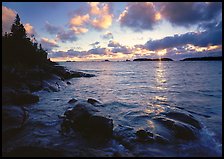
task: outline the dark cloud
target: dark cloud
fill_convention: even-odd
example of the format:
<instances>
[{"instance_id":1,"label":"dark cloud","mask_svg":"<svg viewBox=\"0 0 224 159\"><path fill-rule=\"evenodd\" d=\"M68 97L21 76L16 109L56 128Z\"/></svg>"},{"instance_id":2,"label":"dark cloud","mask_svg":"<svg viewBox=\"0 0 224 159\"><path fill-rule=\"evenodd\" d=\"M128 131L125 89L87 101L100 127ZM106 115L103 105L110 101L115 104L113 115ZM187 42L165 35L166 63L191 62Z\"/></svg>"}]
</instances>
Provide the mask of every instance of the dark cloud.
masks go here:
<instances>
[{"instance_id":1,"label":"dark cloud","mask_svg":"<svg viewBox=\"0 0 224 159\"><path fill-rule=\"evenodd\" d=\"M135 31L148 30L153 29L153 28L157 21L155 17L156 17L156 11L154 6L153 3L145 2L136 2L134 3L129 3L126 10L120 15L119 19L121 26L124 26L132 28Z\"/></svg>"},{"instance_id":2,"label":"dark cloud","mask_svg":"<svg viewBox=\"0 0 224 159\"><path fill-rule=\"evenodd\" d=\"M99 46L98 48L94 48L89 50L87 53L90 54L102 55L106 55L108 52L109 51L105 48L100 48Z\"/></svg>"},{"instance_id":3,"label":"dark cloud","mask_svg":"<svg viewBox=\"0 0 224 159\"><path fill-rule=\"evenodd\" d=\"M44 28L45 26L46 31L51 34L56 34L60 31L61 31L60 27L55 26L51 24L48 22L46 22Z\"/></svg>"},{"instance_id":4,"label":"dark cloud","mask_svg":"<svg viewBox=\"0 0 224 159\"><path fill-rule=\"evenodd\" d=\"M70 50L64 51L50 52L52 53L48 54L50 59L51 58L56 58L61 57L66 58L81 57L85 56L87 53L86 51L78 51L71 49Z\"/></svg>"},{"instance_id":5,"label":"dark cloud","mask_svg":"<svg viewBox=\"0 0 224 159\"><path fill-rule=\"evenodd\" d=\"M110 32L108 32L106 33L101 36L103 39L108 39L106 40L113 39L114 38L112 33Z\"/></svg>"},{"instance_id":6,"label":"dark cloud","mask_svg":"<svg viewBox=\"0 0 224 159\"><path fill-rule=\"evenodd\" d=\"M164 3L160 3L159 6L161 8L160 12L163 18L164 18L171 22L171 24L181 26L188 27L192 25L198 24L202 22L209 21L213 20L218 17L219 13L220 15L222 11L222 3L220 2L207 2L209 3L201 2L174 2L162 2Z\"/></svg>"},{"instance_id":7,"label":"dark cloud","mask_svg":"<svg viewBox=\"0 0 224 159\"><path fill-rule=\"evenodd\" d=\"M68 31L62 31L58 33L56 37L58 38L56 39L58 39L63 42L64 42L64 43L68 41L73 42L78 40L78 39L74 33L74 32L70 30Z\"/></svg>"},{"instance_id":8,"label":"dark cloud","mask_svg":"<svg viewBox=\"0 0 224 159\"><path fill-rule=\"evenodd\" d=\"M96 41L98 42L93 43L89 44L95 48L96 47L97 47L98 44L99 46L100 42Z\"/></svg>"},{"instance_id":9,"label":"dark cloud","mask_svg":"<svg viewBox=\"0 0 224 159\"><path fill-rule=\"evenodd\" d=\"M125 46L122 45L117 42L113 41L109 41L108 47L112 47L111 52L116 53L120 52L126 54L132 53L131 52L131 50Z\"/></svg>"},{"instance_id":10,"label":"dark cloud","mask_svg":"<svg viewBox=\"0 0 224 159\"><path fill-rule=\"evenodd\" d=\"M221 45L222 43L222 27L221 23L213 27L213 29L212 29L198 33L192 32L187 33L179 35L169 36L159 40L152 40L148 41L145 45L146 48L150 50L157 50L175 47L184 45L189 44L195 45L196 46L205 47L209 45Z\"/></svg>"}]
</instances>

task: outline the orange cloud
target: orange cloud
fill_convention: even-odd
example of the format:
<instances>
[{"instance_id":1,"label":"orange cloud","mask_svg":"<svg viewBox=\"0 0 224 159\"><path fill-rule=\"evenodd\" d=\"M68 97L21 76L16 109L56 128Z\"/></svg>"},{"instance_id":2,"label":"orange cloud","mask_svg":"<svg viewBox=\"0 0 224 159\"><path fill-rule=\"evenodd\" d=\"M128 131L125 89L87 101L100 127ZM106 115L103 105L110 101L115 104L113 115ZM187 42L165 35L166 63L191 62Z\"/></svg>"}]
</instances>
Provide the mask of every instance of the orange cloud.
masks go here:
<instances>
[{"instance_id":1,"label":"orange cloud","mask_svg":"<svg viewBox=\"0 0 224 159\"><path fill-rule=\"evenodd\" d=\"M98 6L99 2L88 2L88 3L90 6L91 7L90 12L92 14L97 15L101 13L100 10L100 8Z\"/></svg>"},{"instance_id":2,"label":"orange cloud","mask_svg":"<svg viewBox=\"0 0 224 159\"><path fill-rule=\"evenodd\" d=\"M95 28L100 29L106 29L111 26L112 22L112 15L110 14L106 15L105 15L101 17L98 19L96 19L92 20L92 24Z\"/></svg>"},{"instance_id":3,"label":"orange cloud","mask_svg":"<svg viewBox=\"0 0 224 159\"><path fill-rule=\"evenodd\" d=\"M41 39L41 43L43 47L43 48L50 49L54 48L55 47L59 47L56 41L55 40L51 40L47 38L43 38Z\"/></svg>"},{"instance_id":4,"label":"orange cloud","mask_svg":"<svg viewBox=\"0 0 224 159\"><path fill-rule=\"evenodd\" d=\"M83 15L74 16L70 21L70 25L73 26L81 26L85 23L89 21L89 14L84 15L82 16Z\"/></svg>"},{"instance_id":5,"label":"orange cloud","mask_svg":"<svg viewBox=\"0 0 224 159\"><path fill-rule=\"evenodd\" d=\"M24 26L25 29L27 34L31 36L32 35L36 34L36 32L34 28L30 23L26 23Z\"/></svg>"},{"instance_id":6,"label":"orange cloud","mask_svg":"<svg viewBox=\"0 0 224 159\"><path fill-rule=\"evenodd\" d=\"M89 3L91 8L90 13L96 15L97 15L91 22L92 26L96 28L97 29L106 29L110 27L112 25L113 15L114 14L110 13L110 7L108 3L100 3L96 2L98 3L90 2L92 3Z\"/></svg>"},{"instance_id":7,"label":"orange cloud","mask_svg":"<svg viewBox=\"0 0 224 159\"><path fill-rule=\"evenodd\" d=\"M16 14L16 12L11 9L4 6L2 6L2 28L4 32L10 32L12 23L14 22Z\"/></svg>"},{"instance_id":8,"label":"orange cloud","mask_svg":"<svg viewBox=\"0 0 224 159\"><path fill-rule=\"evenodd\" d=\"M87 28L79 27L72 27L71 30L76 34L82 34L88 32L88 29Z\"/></svg>"}]
</instances>

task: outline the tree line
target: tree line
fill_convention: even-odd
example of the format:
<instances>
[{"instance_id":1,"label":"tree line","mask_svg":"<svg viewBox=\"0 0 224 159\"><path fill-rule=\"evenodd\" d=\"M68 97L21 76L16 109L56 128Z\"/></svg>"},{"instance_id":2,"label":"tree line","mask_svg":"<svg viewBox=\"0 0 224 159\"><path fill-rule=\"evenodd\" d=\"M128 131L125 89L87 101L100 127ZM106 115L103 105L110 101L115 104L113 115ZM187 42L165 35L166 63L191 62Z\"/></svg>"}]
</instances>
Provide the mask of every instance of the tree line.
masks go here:
<instances>
[{"instance_id":1,"label":"tree line","mask_svg":"<svg viewBox=\"0 0 224 159\"><path fill-rule=\"evenodd\" d=\"M45 64L51 60L47 60L47 51L42 48L41 44L38 45L38 44L34 36L28 37L28 36L25 29L23 25L20 21L20 18L18 14L17 14L13 24L12 24L11 28L11 32L2 34L2 59L3 65L13 65L15 66L19 64L26 66L33 66L37 65L40 66Z\"/></svg>"}]
</instances>

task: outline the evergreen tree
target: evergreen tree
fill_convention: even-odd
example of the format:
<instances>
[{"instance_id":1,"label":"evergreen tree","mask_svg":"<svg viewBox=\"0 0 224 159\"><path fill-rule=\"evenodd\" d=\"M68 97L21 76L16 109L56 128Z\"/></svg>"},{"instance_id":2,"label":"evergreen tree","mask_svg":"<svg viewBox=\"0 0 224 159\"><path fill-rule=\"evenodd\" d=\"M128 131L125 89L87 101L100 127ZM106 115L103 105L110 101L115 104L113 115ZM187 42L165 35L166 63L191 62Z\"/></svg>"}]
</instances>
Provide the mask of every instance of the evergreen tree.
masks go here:
<instances>
[{"instance_id":1,"label":"evergreen tree","mask_svg":"<svg viewBox=\"0 0 224 159\"><path fill-rule=\"evenodd\" d=\"M13 24L12 25L11 29L12 35L16 38L26 38L26 31L23 25L24 24L21 24L19 15L17 13L16 18Z\"/></svg>"}]
</instances>

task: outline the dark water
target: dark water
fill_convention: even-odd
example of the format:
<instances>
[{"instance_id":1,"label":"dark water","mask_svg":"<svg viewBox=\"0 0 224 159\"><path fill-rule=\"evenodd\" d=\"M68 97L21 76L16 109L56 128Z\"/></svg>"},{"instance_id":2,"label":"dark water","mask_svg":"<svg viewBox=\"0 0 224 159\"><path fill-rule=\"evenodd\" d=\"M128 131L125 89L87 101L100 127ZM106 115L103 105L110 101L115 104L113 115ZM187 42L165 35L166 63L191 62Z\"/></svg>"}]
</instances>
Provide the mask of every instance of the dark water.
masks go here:
<instances>
[{"instance_id":1,"label":"dark water","mask_svg":"<svg viewBox=\"0 0 224 159\"><path fill-rule=\"evenodd\" d=\"M66 149L68 156L78 155L74 149L80 148L80 156L86 156L94 154L97 156L108 156L117 151L124 154L128 151L126 147L117 141L113 141L102 147L92 145L84 140L76 136L62 136L58 133L60 122L56 115L62 114L67 108L67 102L72 98L87 100L89 98L93 98L105 103L104 113L113 119L115 129L120 125L131 128L135 130L150 128L151 131L156 133L161 131L166 135L165 129L159 129L156 123L151 118L167 112L177 112L193 116L197 121L201 123L202 127L199 131L199 139L180 142L176 142L167 145L157 144L137 144L129 151L136 156L222 156L222 62L218 61L212 62L198 61L188 62L174 61L172 62L79 62L59 63L71 70L81 71L94 74L97 77L89 78L74 78L69 81L73 84L63 87L62 91L50 93L42 91L36 93L40 95L40 102L30 107L30 120L24 131L20 135L13 143L9 143L9 147L13 144L21 144L28 145L34 143Z\"/></svg>"}]
</instances>

